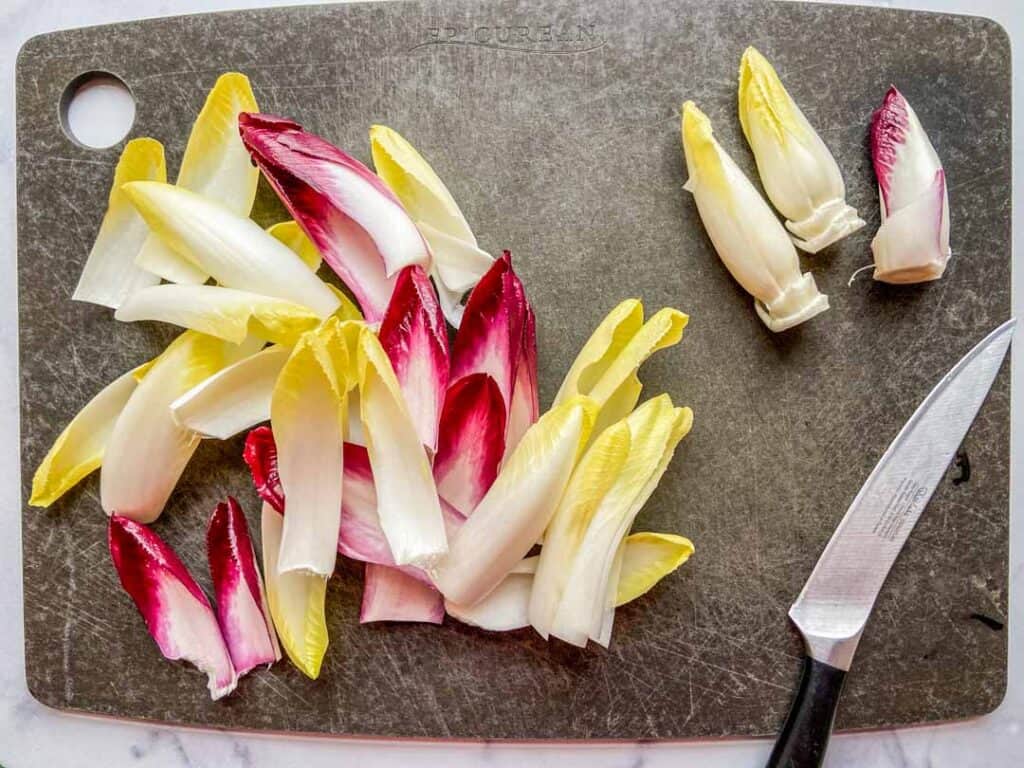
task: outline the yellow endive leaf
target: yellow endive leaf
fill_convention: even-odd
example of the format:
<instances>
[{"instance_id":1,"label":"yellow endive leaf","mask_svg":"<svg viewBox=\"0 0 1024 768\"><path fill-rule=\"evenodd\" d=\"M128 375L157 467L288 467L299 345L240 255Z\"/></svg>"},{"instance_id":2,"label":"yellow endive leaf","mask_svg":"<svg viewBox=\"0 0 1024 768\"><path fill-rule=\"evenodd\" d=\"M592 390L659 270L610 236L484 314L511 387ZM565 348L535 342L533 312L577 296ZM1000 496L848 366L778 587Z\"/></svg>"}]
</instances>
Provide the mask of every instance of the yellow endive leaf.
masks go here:
<instances>
[{"instance_id":1,"label":"yellow endive leaf","mask_svg":"<svg viewBox=\"0 0 1024 768\"><path fill-rule=\"evenodd\" d=\"M187 285L165 284L139 290L127 299L115 313L115 319L127 322L150 320L165 322L188 328L238 344L251 333L273 343L293 345L302 334L320 325L320 317L310 309L290 301L246 291L211 285Z\"/></svg>"},{"instance_id":2,"label":"yellow endive leaf","mask_svg":"<svg viewBox=\"0 0 1024 768\"><path fill-rule=\"evenodd\" d=\"M347 349L336 341L336 321L329 320L320 328L301 337L278 375L271 398L271 422L277 444L279 473L283 492L288 501L288 513L285 519L279 556L279 570L312 572L326 578L333 572L337 553L337 534L340 524L342 485L344 420L347 413L346 384L338 382L338 372L347 370Z\"/></svg>"},{"instance_id":3,"label":"yellow endive leaf","mask_svg":"<svg viewBox=\"0 0 1024 768\"><path fill-rule=\"evenodd\" d=\"M183 157L176 185L219 203L238 215L248 217L255 197L259 175L240 137L238 123L239 112L259 112L248 78L244 74L228 72L220 76L211 90L193 126ZM136 260L138 265L172 282L194 284L204 283L209 275L198 265L169 247L155 236L149 236Z\"/></svg>"},{"instance_id":4,"label":"yellow endive leaf","mask_svg":"<svg viewBox=\"0 0 1024 768\"><path fill-rule=\"evenodd\" d=\"M531 622L545 640L569 576L568 564L572 561L600 503L620 474L630 451L631 435L628 426L622 421L602 432L587 450L573 472L544 537L543 556L539 561L537 581L545 587L531 591L529 614Z\"/></svg>"},{"instance_id":5,"label":"yellow endive leaf","mask_svg":"<svg viewBox=\"0 0 1024 768\"><path fill-rule=\"evenodd\" d=\"M555 399L557 404L574 395L581 394L591 397L601 408L593 435L598 435L608 426L627 416L638 402L642 389L637 373L640 367L654 352L679 342L688 320L686 315L672 308L662 309L647 321L643 323L643 305L638 301L630 298L613 309L599 325L584 346L571 367Z\"/></svg>"},{"instance_id":6,"label":"yellow endive leaf","mask_svg":"<svg viewBox=\"0 0 1024 768\"><path fill-rule=\"evenodd\" d=\"M616 592L616 607L623 605L643 595L656 585L661 579L673 572L689 559L694 551L693 543L687 538L674 534L647 532L637 532L625 538L622 564Z\"/></svg>"},{"instance_id":7,"label":"yellow endive leaf","mask_svg":"<svg viewBox=\"0 0 1024 768\"><path fill-rule=\"evenodd\" d=\"M448 545L440 504L429 460L419 438L391 363L375 334L363 325L358 335L358 362L360 419L377 492L380 523L397 565L430 566L447 551ZM356 326L341 324L340 329Z\"/></svg>"},{"instance_id":8,"label":"yellow endive leaf","mask_svg":"<svg viewBox=\"0 0 1024 768\"><path fill-rule=\"evenodd\" d=\"M709 118L691 101L686 101L683 106L681 131L689 177L683 188L692 191L697 184L709 187L725 205L731 205L733 197L719 147L713 136L713 131Z\"/></svg>"},{"instance_id":9,"label":"yellow endive leaf","mask_svg":"<svg viewBox=\"0 0 1024 768\"><path fill-rule=\"evenodd\" d=\"M374 165L378 174L395 194L414 221L422 222L452 238L476 246L476 240L456 202L447 188L431 167L411 144L395 130L382 125L373 125L370 131L371 149Z\"/></svg>"},{"instance_id":10,"label":"yellow endive leaf","mask_svg":"<svg viewBox=\"0 0 1024 768\"><path fill-rule=\"evenodd\" d=\"M315 272L319 269L322 259L320 252L295 220L290 220L277 223L268 228L267 232L295 252L310 269Z\"/></svg>"},{"instance_id":11,"label":"yellow endive leaf","mask_svg":"<svg viewBox=\"0 0 1024 768\"><path fill-rule=\"evenodd\" d=\"M299 670L312 679L318 678L329 640L326 622L325 607L327 578L301 571L279 572L278 559L284 521L282 516L264 502L261 515L263 562L267 602L276 632L286 653Z\"/></svg>"},{"instance_id":12,"label":"yellow endive leaf","mask_svg":"<svg viewBox=\"0 0 1024 768\"><path fill-rule=\"evenodd\" d=\"M149 180L162 182L167 180L163 146L156 139L140 138L127 142L117 164L108 200L108 207L72 298L116 308L128 297L138 289L159 283L159 277L136 266L135 259L148 235L148 227L121 189L122 185L132 181Z\"/></svg>"},{"instance_id":13,"label":"yellow endive leaf","mask_svg":"<svg viewBox=\"0 0 1024 768\"><path fill-rule=\"evenodd\" d=\"M117 419L144 373L153 364L155 359L124 374L105 387L91 399L63 430L40 464L33 478L30 505L47 508L82 479L101 466L107 442Z\"/></svg>"}]
</instances>

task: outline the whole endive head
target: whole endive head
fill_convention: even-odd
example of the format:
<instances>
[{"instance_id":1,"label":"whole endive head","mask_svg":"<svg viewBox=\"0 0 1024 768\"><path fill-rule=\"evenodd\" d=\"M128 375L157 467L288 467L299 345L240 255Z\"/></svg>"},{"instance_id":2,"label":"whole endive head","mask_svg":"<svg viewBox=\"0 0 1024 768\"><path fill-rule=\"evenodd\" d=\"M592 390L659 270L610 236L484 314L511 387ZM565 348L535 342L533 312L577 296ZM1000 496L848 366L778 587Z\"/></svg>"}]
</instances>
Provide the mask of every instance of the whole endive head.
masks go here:
<instances>
[{"instance_id":1,"label":"whole endive head","mask_svg":"<svg viewBox=\"0 0 1024 768\"><path fill-rule=\"evenodd\" d=\"M845 202L845 186L838 166L831 153L783 85L775 70L765 57L753 47L748 47L742 57L739 74L738 106L742 128L754 154L761 180L770 201L787 219L787 227L796 237L797 246L814 253L865 224Z\"/></svg>"},{"instance_id":2,"label":"whole endive head","mask_svg":"<svg viewBox=\"0 0 1024 768\"><path fill-rule=\"evenodd\" d=\"M811 274L801 275L797 254L792 242L770 208L743 172L714 138L710 120L691 100L683 105L682 140L689 177L685 188L693 194L701 218L716 251L732 275L755 300L755 307L760 317L772 331L781 331L803 322L828 308L827 297L819 293Z\"/></svg>"},{"instance_id":3,"label":"whole endive head","mask_svg":"<svg viewBox=\"0 0 1024 768\"><path fill-rule=\"evenodd\" d=\"M882 224L872 244L876 267L875 280L896 283L911 283L937 279L942 276L950 254L948 193L943 165L916 115L906 98L892 85L881 104L872 116L871 131L872 158L880 193Z\"/></svg>"}]
</instances>

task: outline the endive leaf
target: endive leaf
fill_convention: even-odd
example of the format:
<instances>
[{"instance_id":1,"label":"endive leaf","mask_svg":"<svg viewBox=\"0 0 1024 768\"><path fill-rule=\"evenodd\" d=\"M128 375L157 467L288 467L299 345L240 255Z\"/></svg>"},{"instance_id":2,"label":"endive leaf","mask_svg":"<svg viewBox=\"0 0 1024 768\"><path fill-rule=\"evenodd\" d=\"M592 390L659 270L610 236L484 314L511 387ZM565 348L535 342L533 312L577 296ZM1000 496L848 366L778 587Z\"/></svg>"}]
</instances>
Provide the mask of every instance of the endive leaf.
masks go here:
<instances>
[{"instance_id":1,"label":"endive leaf","mask_svg":"<svg viewBox=\"0 0 1024 768\"><path fill-rule=\"evenodd\" d=\"M137 374L144 365L124 374L105 387L86 404L59 435L34 474L29 505L47 508L82 479L101 465L106 447L118 417L137 386Z\"/></svg>"},{"instance_id":2,"label":"endive leaf","mask_svg":"<svg viewBox=\"0 0 1024 768\"><path fill-rule=\"evenodd\" d=\"M519 352L519 359L516 365L516 375L513 385L511 400L508 407L508 422L506 446L506 452L513 450L527 430L539 418L539 399L537 373L536 319L531 306L527 304L524 319L523 334Z\"/></svg>"},{"instance_id":3,"label":"endive leaf","mask_svg":"<svg viewBox=\"0 0 1024 768\"><path fill-rule=\"evenodd\" d=\"M225 440L270 418L271 400L274 386L281 370L292 352L287 346L273 345L218 372L177 398L170 406L173 417L178 424L205 437Z\"/></svg>"},{"instance_id":4,"label":"endive leaf","mask_svg":"<svg viewBox=\"0 0 1024 768\"><path fill-rule=\"evenodd\" d=\"M417 226L430 248L433 258L435 280L439 279L444 286L460 296L473 288L492 266L495 258L470 242L456 238L423 221L417 221Z\"/></svg>"},{"instance_id":5,"label":"endive leaf","mask_svg":"<svg viewBox=\"0 0 1024 768\"><path fill-rule=\"evenodd\" d=\"M141 288L157 284L160 277L135 265L135 260L148 235L148 228L121 189L123 184L133 181L148 180L160 182L167 181L163 146L158 141L148 138L132 139L126 144L117 164L105 214L72 298L116 308L130 295Z\"/></svg>"},{"instance_id":6,"label":"endive leaf","mask_svg":"<svg viewBox=\"0 0 1024 768\"><path fill-rule=\"evenodd\" d=\"M433 466L433 473L439 496L452 505L464 516L469 516L493 484L505 453L506 416L504 402L497 384L487 373L474 373L460 379L448 389L441 414L438 447Z\"/></svg>"},{"instance_id":7,"label":"endive leaf","mask_svg":"<svg viewBox=\"0 0 1024 768\"><path fill-rule=\"evenodd\" d=\"M476 245L476 240L464 216L447 188L431 167L411 144L395 130L383 125L373 125L370 130L371 151L375 168L378 174L397 197L414 221L423 222L451 237Z\"/></svg>"},{"instance_id":8,"label":"endive leaf","mask_svg":"<svg viewBox=\"0 0 1024 768\"><path fill-rule=\"evenodd\" d=\"M625 540L624 552L616 595L616 607L623 605L643 595L651 589L663 578L678 569L694 552L693 544L689 539L675 534L644 532L630 534Z\"/></svg>"},{"instance_id":9,"label":"endive leaf","mask_svg":"<svg viewBox=\"0 0 1024 768\"><path fill-rule=\"evenodd\" d=\"M364 165L323 139L305 131L295 122L269 115L247 114L240 119L241 136L253 159L296 220L317 247L324 259L354 294L369 322L379 322L389 301L396 272L411 264L430 265L429 249L413 223L391 191Z\"/></svg>"},{"instance_id":10,"label":"endive leaf","mask_svg":"<svg viewBox=\"0 0 1024 768\"><path fill-rule=\"evenodd\" d=\"M585 646L588 638L606 646L609 641L623 556L622 544L635 517L658 484L678 444L693 423L690 409L674 407L666 394L646 402L620 423L629 431L628 452L612 483L604 490L595 507L559 507L557 515L569 518L553 522L550 531L565 532L559 547L550 547L546 536L533 592L542 595L550 590L556 592L551 601L558 605L548 624L544 616L533 611L534 601L531 597L531 620L539 617L541 635L548 633L575 645ZM592 450L601 448L621 427L617 424L596 439ZM572 485L592 482L593 478L574 474L566 498L587 490L575 491Z\"/></svg>"},{"instance_id":11,"label":"endive leaf","mask_svg":"<svg viewBox=\"0 0 1024 768\"><path fill-rule=\"evenodd\" d=\"M399 273L389 305L378 331L379 340L390 361L417 433L422 443L433 453L437 449L438 424L448 382L449 358L447 331L437 298L429 279L421 267L414 265L405 268Z\"/></svg>"},{"instance_id":12,"label":"endive leaf","mask_svg":"<svg viewBox=\"0 0 1024 768\"><path fill-rule=\"evenodd\" d=\"M199 435L178 425L171 414L170 405L181 395L220 370L255 351L251 343L236 345L192 331L186 331L174 340L155 362L132 393L118 417L107 442L100 479L100 492L103 509L109 514L119 514L145 524L158 517L200 440Z\"/></svg>"},{"instance_id":13,"label":"endive leaf","mask_svg":"<svg viewBox=\"0 0 1024 768\"><path fill-rule=\"evenodd\" d=\"M271 399L271 421L277 443L279 472L283 492L288 500L278 564L281 572L302 570L328 577L334 570L341 511L344 421L348 383L338 380L339 368L343 368L348 352L344 345L336 343L328 327L302 337L278 376Z\"/></svg>"},{"instance_id":14,"label":"endive leaf","mask_svg":"<svg viewBox=\"0 0 1024 768\"><path fill-rule=\"evenodd\" d=\"M693 551L693 543L681 536L664 533L641 532L632 534L625 539L620 573L616 593L616 607L623 605L647 593L663 578L671 573L688 560ZM522 560L491 593L472 607L465 608L446 601L445 608L447 613L461 622L490 631L510 631L530 626L529 610L536 571L540 557L534 556Z\"/></svg>"},{"instance_id":15,"label":"endive leaf","mask_svg":"<svg viewBox=\"0 0 1024 768\"><path fill-rule=\"evenodd\" d=\"M269 426L260 426L250 431L246 437L243 452L243 459L249 468L253 479L254 488L262 501L268 504L277 512L283 515L285 508L285 499L280 480L277 457L277 449L272 430Z\"/></svg>"},{"instance_id":16,"label":"endive leaf","mask_svg":"<svg viewBox=\"0 0 1024 768\"><path fill-rule=\"evenodd\" d=\"M208 687L214 700L221 698L236 688L237 676L216 619L206 596L173 550L148 527L119 515L112 515L109 521L108 542L113 562L123 587L134 601L161 653L170 660L186 660L208 675Z\"/></svg>"},{"instance_id":17,"label":"endive leaf","mask_svg":"<svg viewBox=\"0 0 1024 768\"><path fill-rule=\"evenodd\" d=\"M311 271L316 272L321 264L322 258L316 247L297 223L292 220L277 223L268 228L267 233L274 237L295 252Z\"/></svg>"},{"instance_id":18,"label":"endive leaf","mask_svg":"<svg viewBox=\"0 0 1024 768\"><path fill-rule=\"evenodd\" d=\"M237 214L220 204L179 187L155 182L130 182L123 189L152 230L177 253L185 256L200 266L222 286L283 299L308 308L324 319L340 307L338 298L306 265L295 253L248 218Z\"/></svg>"},{"instance_id":19,"label":"endive leaf","mask_svg":"<svg viewBox=\"0 0 1024 768\"><path fill-rule=\"evenodd\" d=\"M632 440L629 427L623 420L607 428L596 438L575 469L544 536L544 543L529 607L530 622L543 638L547 639L569 579L571 564L594 516L606 495L619 478L629 458Z\"/></svg>"},{"instance_id":20,"label":"endive leaf","mask_svg":"<svg viewBox=\"0 0 1024 768\"><path fill-rule=\"evenodd\" d=\"M380 521L397 565L429 566L448 550L441 509L429 462L404 401L400 387L387 356L376 335L364 328L358 339L358 361L360 410L367 450L375 481Z\"/></svg>"},{"instance_id":21,"label":"endive leaf","mask_svg":"<svg viewBox=\"0 0 1024 768\"><path fill-rule=\"evenodd\" d=\"M451 380L456 381L472 373L488 373L498 385L507 410L511 402L522 345L528 305L522 284L512 268L510 253L506 251L484 276L470 294L462 322L453 344L451 358Z\"/></svg>"},{"instance_id":22,"label":"endive leaf","mask_svg":"<svg viewBox=\"0 0 1024 768\"><path fill-rule=\"evenodd\" d=\"M259 174L251 163L239 136L238 113L258 111L247 76L237 73L225 73L218 78L194 124L185 150L176 185L222 204L240 216L248 217L255 197ZM207 275L204 266L189 259L188 254L176 252L158 238L151 235L138 256L137 263L144 268L172 282L198 284L206 281Z\"/></svg>"},{"instance_id":23,"label":"endive leaf","mask_svg":"<svg viewBox=\"0 0 1024 768\"><path fill-rule=\"evenodd\" d=\"M599 434L609 425L623 418L632 411L641 394L642 386L637 375L639 368L652 353L679 342L688 320L686 315L672 308L664 308L643 323L643 305L639 301L631 299L621 303L608 314L584 346L571 367L555 399L556 404L574 395L581 394L591 397L601 408L594 434Z\"/></svg>"},{"instance_id":24,"label":"endive leaf","mask_svg":"<svg viewBox=\"0 0 1024 768\"><path fill-rule=\"evenodd\" d=\"M265 502L262 507L261 519L263 560L266 579L267 600L272 619L284 651L300 671L312 680L318 678L328 643L325 609L327 578L302 571L281 572L277 561L282 539L283 517Z\"/></svg>"},{"instance_id":25,"label":"endive leaf","mask_svg":"<svg viewBox=\"0 0 1024 768\"><path fill-rule=\"evenodd\" d=\"M293 345L302 334L317 327L321 319L312 310L289 301L240 290L210 285L187 285L166 284L141 289L128 298L115 313L115 319L127 322L150 320L164 322L191 329L238 344L250 334L277 344Z\"/></svg>"},{"instance_id":26,"label":"endive leaf","mask_svg":"<svg viewBox=\"0 0 1024 768\"><path fill-rule=\"evenodd\" d=\"M236 500L229 496L227 501L217 505L207 526L207 557L216 600L217 619L238 677L261 664L271 664L280 658L280 652L266 601L263 585L244 513Z\"/></svg>"},{"instance_id":27,"label":"endive leaf","mask_svg":"<svg viewBox=\"0 0 1024 768\"><path fill-rule=\"evenodd\" d=\"M390 621L415 622L441 624L444 616L443 600L437 590L395 568L368 562L365 568L365 583L359 621L363 623Z\"/></svg>"},{"instance_id":28,"label":"endive leaf","mask_svg":"<svg viewBox=\"0 0 1024 768\"><path fill-rule=\"evenodd\" d=\"M538 540L549 522L563 493L582 446L586 443L596 415L593 401L579 396L569 400L551 410L529 429L472 515L451 539L449 552L431 573L438 588L449 602L462 606L472 606L493 590Z\"/></svg>"}]
</instances>

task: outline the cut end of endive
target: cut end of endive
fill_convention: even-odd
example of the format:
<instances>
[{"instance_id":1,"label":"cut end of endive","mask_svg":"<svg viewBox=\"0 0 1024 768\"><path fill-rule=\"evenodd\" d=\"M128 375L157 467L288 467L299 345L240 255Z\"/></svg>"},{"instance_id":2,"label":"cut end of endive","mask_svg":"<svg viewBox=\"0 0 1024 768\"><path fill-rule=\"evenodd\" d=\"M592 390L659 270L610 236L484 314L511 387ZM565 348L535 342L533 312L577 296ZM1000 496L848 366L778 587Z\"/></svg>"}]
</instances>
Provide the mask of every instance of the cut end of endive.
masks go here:
<instances>
[{"instance_id":1,"label":"cut end of endive","mask_svg":"<svg viewBox=\"0 0 1024 768\"><path fill-rule=\"evenodd\" d=\"M842 199L835 199L819 207L807 218L797 222L786 221L785 226L793 235L793 241L799 249L811 254L815 254L827 247L864 227L867 223L859 217L856 209L849 205Z\"/></svg>"},{"instance_id":2,"label":"cut end of endive","mask_svg":"<svg viewBox=\"0 0 1024 768\"><path fill-rule=\"evenodd\" d=\"M930 281L942 278L950 255L947 241L943 240L948 209L944 171L938 170L932 185L918 199L890 215L882 224L871 244L875 262L874 280L895 284L906 284Z\"/></svg>"},{"instance_id":3,"label":"cut end of endive","mask_svg":"<svg viewBox=\"0 0 1024 768\"><path fill-rule=\"evenodd\" d=\"M238 502L229 496L227 501L217 505L208 524L207 533L207 556L216 599L216 615L234 666L239 677L261 664L269 665L280 658L280 652L267 605L262 580L245 516Z\"/></svg>"},{"instance_id":4,"label":"cut end of endive","mask_svg":"<svg viewBox=\"0 0 1024 768\"><path fill-rule=\"evenodd\" d=\"M756 299L754 303L758 315L770 330L777 333L794 327L829 309L828 297L818 291L813 275L806 273L794 284L787 289L774 301L767 305Z\"/></svg>"},{"instance_id":5,"label":"cut end of endive","mask_svg":"<svg viewBox=\"0 0 1024 768\"><path fill-rule=\"evenodd\" d=\"M359 621L363 624L377 622L411 622L441 624L445 614L443 600L438 590L395 568L368 562L365 569L365 583Z\"/></svg>"},{"instance_id":6,"label":"cut end of endive","mask_svg":"<svg viewBox=\"0 0 1024 768\"><path fill-rule=\"evenodd\" d=\"M237 676L216 619L207 598L173 550L148 527L115 514L109 520L108 541L113 561L123 587L134 601L151 634L166 659L189 661L208 676L208 687L214 701L232 692L237 684Z\"/></svg>"}]
</instances>

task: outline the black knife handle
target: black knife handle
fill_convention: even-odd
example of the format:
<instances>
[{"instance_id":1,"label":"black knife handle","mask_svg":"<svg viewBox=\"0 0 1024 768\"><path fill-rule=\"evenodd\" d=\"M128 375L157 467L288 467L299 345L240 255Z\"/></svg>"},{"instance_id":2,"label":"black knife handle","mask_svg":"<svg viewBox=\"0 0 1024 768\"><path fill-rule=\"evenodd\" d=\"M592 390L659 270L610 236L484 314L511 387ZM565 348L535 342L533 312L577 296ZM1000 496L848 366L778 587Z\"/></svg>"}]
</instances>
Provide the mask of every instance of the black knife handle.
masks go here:
<instances>
[{"instance_id":1,"label":"black knife handle","mask_svg":"<svg viewBox=\"0 0 1024 768\"><path fill-rule=\"evenodd\" d=\"M765 768L819 768L824 759L846 673L846 672L805 655L801 682L793 705Z\"/></svg>"}]
</instances>

